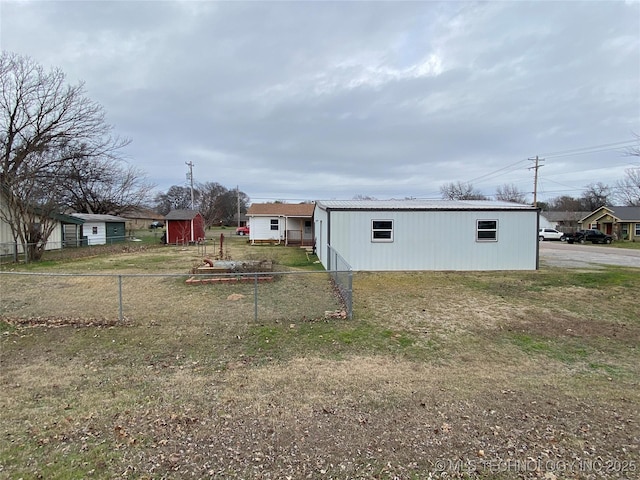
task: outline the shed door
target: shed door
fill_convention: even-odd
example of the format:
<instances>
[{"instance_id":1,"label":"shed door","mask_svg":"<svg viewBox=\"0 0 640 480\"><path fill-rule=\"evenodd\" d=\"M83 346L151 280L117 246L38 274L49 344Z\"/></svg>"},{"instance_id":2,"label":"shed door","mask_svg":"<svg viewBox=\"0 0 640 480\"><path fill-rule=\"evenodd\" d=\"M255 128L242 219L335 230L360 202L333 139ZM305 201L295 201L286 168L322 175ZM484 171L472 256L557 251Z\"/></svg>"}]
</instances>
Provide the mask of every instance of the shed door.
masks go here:
<instances>
[{"instance_id":1,"label":"shed door","mask_svg":"<svg viewBox=\"0 0 640 480\"><path fill-rule=\"evenodd\" d=\"M107 243L122 241L124 241L125 235L125 223L106 223L106 239L112 241Z\"/></svg>"}]
</instances>

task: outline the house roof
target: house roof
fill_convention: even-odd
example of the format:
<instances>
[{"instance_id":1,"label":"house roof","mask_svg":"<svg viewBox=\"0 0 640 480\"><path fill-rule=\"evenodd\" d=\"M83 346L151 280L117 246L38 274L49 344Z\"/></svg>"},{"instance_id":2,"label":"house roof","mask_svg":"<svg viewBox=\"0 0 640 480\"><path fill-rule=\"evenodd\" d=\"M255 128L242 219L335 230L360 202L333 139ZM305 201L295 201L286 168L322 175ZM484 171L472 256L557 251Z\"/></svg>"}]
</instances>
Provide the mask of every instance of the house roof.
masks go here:
<instances>
[{"instance_id":1,"label":"house roof","mask_svg":"<svg viewBox=\"0 0 640 480\"><path fill-rule=\"evenodd\" d=\"M93 214L75 213L70 214L74 217L80 218L86 222L96 222L113 223L117 223L126 222L126 219L119 217L111 215L101 214Z\"/></svg>"},{"instance_id":2,"label":"house roof","mask_svg":"<svg viewBox=\"0 0 640 480\"><path fill-rule=\"evenodd\" d=\"M140 208L132 208L121 212L121 215L129 219L137 219L154 220L163 219L164 216L150 209Z\"/></svg>"},{"instance_id":3,"label":"house roof","mask_svg":"<svg viewBox=\"0 0 640 480\"><path fill-rule=\"evenodd\" d=\"M181 209L177 209L179 210L174 210L170 212L165 216L165 220L191 220L196 217L200 212L193 210Z\"/></svg>"},{"instance_id":4,"label":"house roof","mask_svg":"<svg viewBox=\"0 0 640 480\"><path fill-rule=\"evenodd\" d=\"M582 221L598 212L602 211L602 214L605 215L609 213L619 221L626 222L640 222L640 207L620 206L604 206L583 216L580 221Z\"/></svg>"},{"instance_id":5,"label":"house roof","mask_svg":"<svg viewBox=\"0 0 640 480\"><path fill-rule=\"evenodd\" d=\"M249 208L247 212L247 216L273 216L296 217L312 217L315 205L311 203L294 204L272 203L260 204L254 203Z\"/></svg>"},{"instance_id":6,"label":"house roof","mask_svg":"<svg viewBox=\"0 0 640 480\"><path fill-rule=\"evenodd\" d=\"M618 218L621 221L629 221L640 222L640 207L622 206L616 206L612 207L608 207L613 211L614 216Z\"/></svg>"},{"instance_id":7,"label":"house roof","mask_svg":"<svg viewBox=\"0 0 640 480\"><path fill-rule=\"evenodd\" d=\"M538 208L531 205L519 204L509 202L470 200L332 200L330 201L321 201L317 202L318 207L325 210L341 210L345 211L354 210L362 210L377 211L381 210L416 211L425 211L448 210L454 211L471 210L511 210L536 211Z\"/></svg>"}]
</instances>

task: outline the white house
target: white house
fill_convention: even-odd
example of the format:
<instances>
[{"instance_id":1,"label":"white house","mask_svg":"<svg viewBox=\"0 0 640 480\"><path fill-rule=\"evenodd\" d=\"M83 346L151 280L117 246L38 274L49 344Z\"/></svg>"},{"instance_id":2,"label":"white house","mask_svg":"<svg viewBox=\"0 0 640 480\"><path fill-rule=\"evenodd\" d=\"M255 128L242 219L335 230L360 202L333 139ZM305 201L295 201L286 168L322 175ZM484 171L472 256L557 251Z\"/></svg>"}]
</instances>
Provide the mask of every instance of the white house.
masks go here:
<instances>
[{"instance_id":1,"label":"white house","mask_svg":"<svg viewBox=\"0 0 640 480\"><path fill-rule=\"evenodd\" d=\"M73 213L72 216L84 220L82 227L82 236L87 238L87 245L99 245L110 244L124 241L126 237L125 224L126 226L126 219L112 215L94 214L89 214Z\"/></svg>"},{"instance_id":2,"label":"white house","mask_svg":"<svg viewBox=\"0 0 640 480\"><path fill-rule=\"evenodd\" d=\"M455 270L462 271L505 270L536 270L538 265L538 209L532 206L503 202L477 201L367 201L319 201L315 203L314 224L316 250L322 264L329 270L335 269L329 249L335 250L355 271Z\"/></svg>"},{"instance_id":3,"label":"white house","mask_svg":"<svg viewBox=\"0 0 640 480\"><path fill-rule=\"evenodd\" d=\"M263 204L252 204L246 212L250 230L250 243L270 242L288 245L313 245L313 225L314 203L291 204L277 203L267 203Z\"/></svg>"}]
</instances>

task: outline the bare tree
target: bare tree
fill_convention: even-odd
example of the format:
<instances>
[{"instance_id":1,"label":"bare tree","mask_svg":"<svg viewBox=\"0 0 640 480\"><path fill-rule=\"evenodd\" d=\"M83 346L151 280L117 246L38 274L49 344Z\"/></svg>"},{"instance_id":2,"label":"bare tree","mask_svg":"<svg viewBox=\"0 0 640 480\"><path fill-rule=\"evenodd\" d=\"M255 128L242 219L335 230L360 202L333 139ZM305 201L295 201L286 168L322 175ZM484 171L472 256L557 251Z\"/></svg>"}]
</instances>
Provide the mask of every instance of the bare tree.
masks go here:
<instances>
[{"instance_id":1,"label":"bare tree","mask_svg":"<svg viewBox=\"0 0 640 480\"><path fill-rule=\"evenodd\" d=\"M625 177L616 183L616 198L622 203L627 206L640 206L640 167L630 168L625 170ZM640 150L637 155L640 156Z\"/></svg>"},{"instance_id":2,"label":"bare tree","mask_svg":"<svg viewBox=\"0 0 640 480\"><path fill-rule=\"evenodd\" d=\"M198 207L200 212L204 218L206 227L219 223L224 216L224 214L221 208L219 198L229 192L227 188L216 182L206 182L198 184L198 190L201 194L199 198ZM232 208L236 208L234 203ZM235 197L235 188L234 190L234 199Z\"/></svg>"},{"instance_id":3,"label":"bare tree","mask_svg":"<svg viewBox=\"0 0 640 480\"><path fill-rule=\"evenodd\" d=\"M549 200L548 205L549 211L563 211L572 212L585 211L582 200L580 199L565 195Z\"/></svg>"},{"instance_id":4,"label":"bare tree","mask_svg":"<svg viewBox=\"0 0 640 480\"><path fill-rule=\"evenodd\" d=\"M187 187L174 185L170 187L166 193L158 193L155 198L157 212L162 215L167 215L170 211L178 209L191 209L191 190ZM199 202L200 192L196 189L194 189L194 197L196 204Z\"/></svg>"},{"instance_id":5,"label":"bare tree","mask_svg":"<svg viewBox=\"0 0 640 480\"><path fill-rule=\"evenodd\" d=\"M353 200L361 200L365 201L378 200L375 197L361 194L357 194L353 196Z\"/></svg>"},{"instance_id":6,"label":"bare tree","mask_svg":"<svg viewBox=\"0 0 640 480\"><path fill-rule=\"evenodd\" d=\"M459 182L451 182L440 187L440 190L442 198L448 200L487 200L487 197L479 191L474 189L472 184L458 181Z\"/></svg>"},{"instance_id":7,"label":"bare tree","mask_svg":"<svg viewBox=\"0 0 640 480\"><path fill-rule=\"evenodd\" d=\"M103 108L85 95L84 84L66 85L64 73L57 68L47 72L38 64L29 58L2 51L0 58L0 180L4 208L0 209L2 219L9 224L15 242L23 245L30 260L39 258L56 223L54 216L61 204L61 191L65 174L69 166L78 162L96 159L116 159L118 151L129 142L111 135L112 127L106 123Z\"/></svg>"},{"instance_id":8,"label":"bare tree","mask_svg":"<svg viewBox=\"0 0 640 480\"><path fill-rule=\"evenodd\" d=\"M610 203L611 192L611 188L601 182L596 183L592 183L586 186L581 200L586 211L593 211Z\"/></svg>"},{"instance_id":9,"label":"bare tree","mask_svg":"<svg viewBox=\"0 0 640 480\"><path fill-rule=\"evenodd\" d=\"M524 204L526 203L526 193L522 192L513 184L506 184L497 187L495 196L496 200L504 201L508 202Z\"/></svg>"},{"instance_id":10,"label":"bare tree","mask_svg":"<svg viewBox=\"0 0 640 480\"><path fill-rule=\"evenodd\" d=\"M63 201L66 206L78 212L87 213L120 215L128 210L141 207L148 202L150 194L154 186L146 180L146 175L138 169L130 165L126 165L109 158L94 159L88 159L68 165L63 196Z\"/></svg>"}]
</instances>

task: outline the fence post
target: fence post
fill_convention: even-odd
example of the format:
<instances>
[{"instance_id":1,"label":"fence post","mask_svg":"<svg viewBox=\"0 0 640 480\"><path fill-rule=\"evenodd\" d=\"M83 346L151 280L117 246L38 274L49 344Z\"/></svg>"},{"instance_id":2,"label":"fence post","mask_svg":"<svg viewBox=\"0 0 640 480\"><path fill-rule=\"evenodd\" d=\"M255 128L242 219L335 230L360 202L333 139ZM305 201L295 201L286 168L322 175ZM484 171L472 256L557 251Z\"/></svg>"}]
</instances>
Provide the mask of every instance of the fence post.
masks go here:
<instances>
[{"instance_id":1,"label":"fence post","mask_svg":"<svg viewBox=\"0 0 640 480\"><path fill-rule=\"evenodd\" d=\"M257 324L258 318L258 274L259 273L255 272L254 281L254 320Z\"/></svg>"},{"instance_id":2,"label":"fence post","mask_svg":"<svg viewBox=\"0 0 640 480\"><path fill-rule=\"evenodd\" d=\"M123 305L122 284L122 275L118 275L119 306L119 319L122 323L123 319Z\"/></svg>"}]
</instances>

